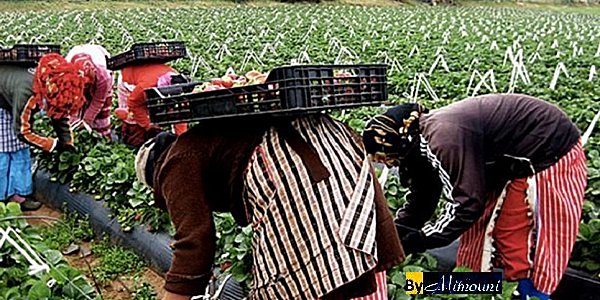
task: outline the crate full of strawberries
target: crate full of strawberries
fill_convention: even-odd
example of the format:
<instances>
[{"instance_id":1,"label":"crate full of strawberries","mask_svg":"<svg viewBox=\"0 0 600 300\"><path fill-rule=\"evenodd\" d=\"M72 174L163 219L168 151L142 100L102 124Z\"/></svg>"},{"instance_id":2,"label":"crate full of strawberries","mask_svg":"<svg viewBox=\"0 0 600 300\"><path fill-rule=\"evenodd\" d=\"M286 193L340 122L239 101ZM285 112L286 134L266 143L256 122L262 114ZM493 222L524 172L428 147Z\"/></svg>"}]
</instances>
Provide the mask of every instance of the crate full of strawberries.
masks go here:
<instances>
[{"instance_id":1,"label":"crate full of strawberries","mask_svg":"<svg viewBox=\"0 0 600 300\"><path fill-rule=\"evenodd\" d=\"M8 49L0 49L0 63L19 64L32 65L36 65L42 56L49 53L60 53L60 45L40 44L18 44Z\"/></svg>"},{"instance_id":2,"label":"crate full of strawberries","mask_svg":"<svg viewBox=\"0 0 600 300\"><path fill-rule=\"evenodd\" d=\"M187 51L184 42L175 41L173 42L139 43L133 45L130 50L119 54L107 59L107 68L111 70L119 70L130 65L151 62L159 62L164 63L181 58L187 57Z\"/></svg>"},{"instance_id":3,"label":"crate full of strawberries","mask_svg":"<svg viewBox=\"0 0 600 300\"><path fill-rule=\"evenodd\" d=\"M159 124L168 124L230 118L243 118L263 116L281 116L300 115L324 111L376 105L380 105L387 101L387 65L377 64L359 65L295 65L275 68L268 73L252 71L240 76L230 71L222 77L203 82L175 85L167 87L146 89L149 110L152 122Z\"/></svg>"}]
</instances>

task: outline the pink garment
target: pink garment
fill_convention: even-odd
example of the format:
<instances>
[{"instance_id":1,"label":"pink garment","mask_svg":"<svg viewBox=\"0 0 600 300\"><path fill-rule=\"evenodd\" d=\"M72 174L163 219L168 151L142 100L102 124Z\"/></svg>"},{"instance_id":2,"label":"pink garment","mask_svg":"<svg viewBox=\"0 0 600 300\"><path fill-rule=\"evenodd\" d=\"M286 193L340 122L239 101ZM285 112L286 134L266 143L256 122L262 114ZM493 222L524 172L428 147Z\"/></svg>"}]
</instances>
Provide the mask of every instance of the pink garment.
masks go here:
<instances>
[{"instance_id":1,"label":"pink garment","mask_svg":"<svg viewBox=\"0 0 600 300\"><path fill-rule=\"evenodd\" d=\"M129 110L127 103L127 100L132 91L134 90L135 86L119 80L120 81L117 86L118 96L118 107L115 111L116 116L124 122L131 124L137 124L134 119L132 114Z\"/></svg>"},{"instance_id":2,"label":"pink garment","mask_svg":"<svg viewBox=\"0 0 600 300\"><path fill-rule=\"evenodd\" d=\"M170 86L171 84L171 77L178 74L174 72L168 72L162 75L158 78L157 87L161 87Z\"/></svg>"},{"instance_id":3,"label":"pink garment","mask_svg":"<svg viewBox=\"0 0 600 300\"><path fill-rule=\"evenodd\" d=\"M71 116L71 124L77 123L78 121L82 120L104 136L110 135L110 110L112 103L112 96L113 78L110 72L106 68L105 66L99 65L94 62L95 72L95 80L85 89L86 99L86 103L82 111L75 115ZM75 54L70 58L72 59Z\"/></svg>"},{"instance_id":4,"label":"pink garment","mask_svg":"<svg viewBox=\"0 0 600 300\"><path fill-rule=\"evenodd\" d=\"M376 280L377 290L375 293L363 297L353 298L353 300L386 300L388 299L387 290L387 282L386 271L381 271L383 272L378 272L375 274Z\"/></svg>"},{"instance_id":5,"label":"pink garment","mask_svg":"<svg viewBox=\"0 0 600 300\"><path fill-rule=\"evenodd\" d=\"M72 48L65 57L66 61L71 61L73 57L77 54L84 53L90 55L95 65L104 67L106 69L107 66L106 57L110 57L110 53L106 49L99 45L86 44L84 45L79 45Z\"/></svg>"}]
</instances>

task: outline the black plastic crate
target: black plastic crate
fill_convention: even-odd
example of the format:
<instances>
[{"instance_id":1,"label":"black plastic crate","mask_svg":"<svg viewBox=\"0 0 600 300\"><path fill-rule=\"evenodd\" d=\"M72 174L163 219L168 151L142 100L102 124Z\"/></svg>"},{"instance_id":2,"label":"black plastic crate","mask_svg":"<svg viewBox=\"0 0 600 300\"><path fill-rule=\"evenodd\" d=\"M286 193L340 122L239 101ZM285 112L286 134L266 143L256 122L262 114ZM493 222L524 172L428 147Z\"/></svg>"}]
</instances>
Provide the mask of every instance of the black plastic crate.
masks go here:
<instances>
[{"instance_id":1,"label":"black plastic crate","mask_svg":"<svg viewBox=\"0 0 600 300\"><path fill-rule=\"evenodd\" d=\"M9 49L0 49L0 63L12 63L33 64L37 64L42 56L49 53L56 53L60 54L60 45L40 44L18 44Z\"/></svg>"},{"instance_id":2,"label":"black plastic crate","mask_svg":"<svg viewBox=\"0 0 600 300\"><path fill-rule=\"evenodd\" d=\"M111 70L118 70L129 65L147 62L167 62L187 56L187 51L184 42L160 42L156 43L142 43L134 44L130 50L107 59L107 68Z\"/></svg>"},{"instance_id":3,"label":"black plastic crate","mask_svg":"<svg viewBox=\"0 0 600 300\"><path fill-rule=\"evenodd\" d=\"M204 84L201 82L171 86L169 87L145 89L151 121L156 124L168 124L228 118L244 118L264 115L277 116L289 116L313 113L322 111L383 104L387 99L387 86L386 65L378 64L369 65L306 65L288 66L272 69L265 83L197 93L191 93L195 87Z\"/></svg>"}]
</instances>

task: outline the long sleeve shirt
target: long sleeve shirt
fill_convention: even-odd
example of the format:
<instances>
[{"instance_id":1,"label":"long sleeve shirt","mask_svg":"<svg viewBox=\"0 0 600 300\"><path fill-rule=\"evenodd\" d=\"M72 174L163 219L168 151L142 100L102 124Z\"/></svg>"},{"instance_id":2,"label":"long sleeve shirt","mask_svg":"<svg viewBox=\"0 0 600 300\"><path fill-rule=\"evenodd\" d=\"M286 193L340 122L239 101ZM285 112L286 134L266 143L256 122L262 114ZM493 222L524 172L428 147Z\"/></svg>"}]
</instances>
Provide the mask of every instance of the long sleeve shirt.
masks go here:
<instances>
[{"instance_id":1,"label":"long sleeve shirt","mask_svg":"<svg viewBox=\"0 0 600 300\"><path fill-rule=\"evenodd\" d=\"M576 144L580 137L579 131L567 116L557 106L529 96L516 94L502 94L481 96L461 101L431 112L421 117L420 124L422 135L427 142L434 157L427 158L422 154L407 162L401 175L407 175L411 193L407 198L407 204L397 212L397 222L403 225L421 229L425 237L425 244L428 249L447 245L464 233L483 213L486 201L498 196L509 180L531 176L549 167L556 162ZM449 192L449 200L442 215L436 220L423 225L432 216L444 188ZM432 167L432 159L437 160L441 167L441 171ZM447 173L447 178L440 176L441 172Z\"/></svg>"},{"instance_id":2,"label":"long sleeve shirt","mask_svg":"<svg viewBox=\"0 0 600 300\"><path fill-rule=\"evenodd\" d=\"M112 102L112 91L113 81L112 72L107 69L106 64L106 58L111 56L107 50L98 45L88 44L75 46L71 49L65 58L69 61L77 54L86 54L90 56L95 67L96 80L86 89L85 93L87 102L82 110L82 113L72 116L71 122L74 123L82 119L93 128L102 130L110 127L110 109Z\"/></svg>"},{"instance_id":3,"label":"long sleeve shirt","mask_svg":"<svg viewBox=\"0 0 600 300\"><path fill-rule=\"evenodd\" d=\"M104 135L110 135L110 109L112 105L112 94L113 78L106 68L96 65L96 79L85 91L86 103L80 112L71 117L71 123L73 124L82 119L86 123L99 132Z\"/></svg>"},{"instance_id":4,"label":"long sleeve shirt","mask_svg":"<svg viewBox=\"0 0 600 300\"><path fill-rule=\"evenodd\" d=\"M168 72L175 72L175 70L165 64L156 63L152 64L146 64L129 66L122 69L121 73L123 81L135 87L127 99L127 105L130 111L133 115L133 118L138 125L145 129L151 128L151 124L148 111L144 89L158 86L157 85L159 77Z\"/></svg>"},{"instance_id":5,"label":"long sleeve shirt","mask_svg":"<svg viewBox=\"0 0 600 300\"><path fill-rule=\"evenodd\" d=\"M249 161L255 147L260 143L265 132L269 127L256 124L249 126L219 126L205 127L197 126L184 133L165 151L156 164L153 181L155 202L158 206L168 210L176 229L173 261L166 278L165 289L175 293L187 295L197 294L203 290L210 277L215 251L215 230L212 218L212 211L230 211L241 226L247 224L244 200L244 175L248 168ZM378 270L384 270L402 261L404 256L393 221L381 189L375 179L375 195L377 226ZM351 298L342 295L352 294L351 290L362 292L366 291L364 278L337 290L341 299ZM316 164L308 156L305 163L309 165ZM355 143L360 143L360 137L354 136ZM336 298L334 292L330 299Z\"/></svg>"},{"instance_id":6,"label":"long sleeve shirt","mask_svg":"<svg viewBox=\"0 0 600 300\"><path fill-rule=\"evenodd\" d=\"M51 120L58 139L42 136L33 132L33 116L41 109L33 97L32 84L34 70L25 67L12 65L0 65L0 107L12 113L14 121L14 126L19 138L30 145L40 148L45 151L52 151L59 142L66 144L73 144L73 138L68 118L64 118L56 120Z\"/></svg>"}]
</instances>

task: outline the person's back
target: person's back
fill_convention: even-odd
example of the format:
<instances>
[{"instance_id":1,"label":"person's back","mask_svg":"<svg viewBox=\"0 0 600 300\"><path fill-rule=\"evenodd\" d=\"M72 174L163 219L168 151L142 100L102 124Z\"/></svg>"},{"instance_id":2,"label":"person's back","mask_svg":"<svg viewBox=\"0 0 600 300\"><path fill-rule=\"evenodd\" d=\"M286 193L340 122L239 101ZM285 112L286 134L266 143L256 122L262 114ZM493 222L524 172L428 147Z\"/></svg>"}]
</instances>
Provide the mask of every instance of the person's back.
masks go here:
<instances>
[{"instance_id":1,"label":"person's back","mask_svg":"<svg viewBox=\"0 0 600 300\"><path fill-rule=\"evenodd\" d=\"M472 135L475 143L482 143L481 152L475 154L482 155L485 163L492 163L504 156L518 157L530 160L535 170L540 171L546 168L570 150L577 142L579 138L579 131L567 115L557 107L549 103L530 96L517 94L497 94L480 96L463 100L424 115L420 123L424 135L434 150L444 151L444 145L453 144L448 141L463 140L466 135Z\"/></svg>"},{"instance_id":2,"label":"person's back","mask_svg":"<svg viewBox=\"0 0 600 300\"><path fill-rule=\"evenodd\" d=\"M288 299L321 297L335 291L345 299L372 293L376 290L374 272L383 271L402 260L402 251L385 200L358 138L346 126L325 116L310 116L276 124L242 123L203 128L193 128L179 137L157 160L155 170L149 171L144 165L145 177L152 177L156 203L169 211L177 231L173 263L167 277L166 290L181 295L190 295L202 288L212 266L214 249L214 230L211 220L211 211L231 211L241 225L253 224L254 285L251 294L258 299L272 299L275 294ZM180 274L196 274L197 279L187 279Z\"/></svg>"},{"instance_id":3,"label":"person's back","mask_svg":"<svg viewBox=\"0 0 600 300\"><path fill-rule=\"evenodd\" d=\"M33 75L35 69L17 65L0 65L0 107L10 112L15 116L19 115L29 98L33 94L32 89Z\"/></svg>"}]
</instances>

